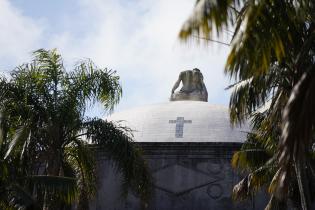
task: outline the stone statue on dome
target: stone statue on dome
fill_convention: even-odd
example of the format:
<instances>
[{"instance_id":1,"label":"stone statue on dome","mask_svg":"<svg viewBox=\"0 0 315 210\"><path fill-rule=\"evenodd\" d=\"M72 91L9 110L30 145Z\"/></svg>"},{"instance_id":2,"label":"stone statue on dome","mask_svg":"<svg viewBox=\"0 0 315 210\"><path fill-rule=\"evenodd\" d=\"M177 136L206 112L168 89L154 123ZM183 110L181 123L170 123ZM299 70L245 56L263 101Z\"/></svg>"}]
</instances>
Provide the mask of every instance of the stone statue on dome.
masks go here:
<instances>
[{"instance_id":1,"label":"stone statue on dome","mask_svg":"<svg viewBox=\"0 0 315 210\"><path fill-rule=\"evenodd\" d=\"M199 101L203 101L207 102L208 100L208 93L205 85L203 81L203 76L199 69L195 68L191 70L182 71L179 75L178 79L174 85L172 89L172 93L171 96L170 101L179 101L186 100ZM182 81L182 87L179 91L175 92L175 91L179 86Z\"/></svg>"}]
</instances>

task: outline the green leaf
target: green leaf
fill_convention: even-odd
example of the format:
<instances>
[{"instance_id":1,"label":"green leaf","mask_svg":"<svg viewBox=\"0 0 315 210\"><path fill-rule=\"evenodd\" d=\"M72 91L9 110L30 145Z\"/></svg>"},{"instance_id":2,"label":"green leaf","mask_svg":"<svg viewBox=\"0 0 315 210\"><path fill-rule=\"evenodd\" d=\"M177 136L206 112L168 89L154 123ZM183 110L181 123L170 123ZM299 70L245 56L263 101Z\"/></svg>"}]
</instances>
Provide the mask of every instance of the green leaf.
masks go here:
<instances>
[{"instance_id":1,"label":"green leaf","mask_svg":"<svg viewBox=\"0 0 315 210\"><path fill-rule=\"evenodd\" d=\"M37 187L41 189L43 189L49 192L62 199L69 204L70 204L76 199L77 195L76 179L71 177L52 176L40 175L34 175L30 176L24 177Z\"/></svg>"},{"instance_id":2,"label":"green leaf","mask_svg":"<svg viewBox=\"0 0 315 210\"><path fill-rule=\"evenodd\" d=\"M17 129L15 133L11 142L10 143L6 153L4 157L4 159L8 159L7 158L11 153L15 146L21 142L27 141L28 136L30 131L27 125L24 125Z\"/></svg>"}]
</instances>

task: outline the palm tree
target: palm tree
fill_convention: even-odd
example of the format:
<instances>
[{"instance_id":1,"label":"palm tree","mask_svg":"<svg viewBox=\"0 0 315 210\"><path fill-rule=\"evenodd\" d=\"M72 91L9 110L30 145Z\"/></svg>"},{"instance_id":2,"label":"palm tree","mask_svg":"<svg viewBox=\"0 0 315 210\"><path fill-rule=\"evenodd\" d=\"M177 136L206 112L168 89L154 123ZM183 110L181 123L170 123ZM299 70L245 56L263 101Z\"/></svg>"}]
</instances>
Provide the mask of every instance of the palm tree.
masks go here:
<instances>
[{"instance_id":1,"label":"palm tree","mask_svg":"<svg viewBox=\"0 0 315 210\"><path fill-rule=\"evenodd\" d=\"M87 201L95 192L95 169L94 154L95 148L91 147L89 143L96 145L108 155L116 164L118 170L122 172L123 178L123 192L126 196L129 188L139 195L144 203L149 201L151 182L147 167L140 150L132 141L132 136L130 130L98 118L89 118L85 116L87 108L97 102L102 103L105 110L112 111L114 106L118 103L122 93L119 78L114 71L99 68L89 60L80 61L71 72L66 71L61 57L56 50L45 50L41 49L34 52L34 60L30 63L21 65L12 72L10 78L0 77L0 106L3 149L4 153L1 160L5 167L12 166L14 160L20 163L16 169L22 172L17 177L29 178L28 182L18 183L24 191L36 198L37 205L44 209L61 209L61 203L77 201L78 209L88 209ZM11 193L11 197L15 197L14 201L22 201L17 193ZM16 202L6 202L14 206ZM62 189L67 192L61 194Z\"/></svg>"},{"instance_id":2,"label":"palm tree","mask_svg":"<svg viewBox=\"0 0 315 210\"><path fill-rule=\"evenodd\" d=\"M227 29L235 29L231 43L231 50L226 63L225 73L236 80L237 87L232 95L230 103L232 123L241 122L258 112L262 108L267 109L267 121L271 122L270 126L266 128L266 123L261 124L260 130L267 129L267 133L273 133L274 127L281 130L276 133L276 138L270 137L279 146L276 152L277 171L274 177L277 188L272 192L273 196L280 200L289 192L286 187L292 178L297 180L300 194L300 204L303 209L309 209L312 201L309 177L314 177L313 167L311 163L310 158L312 152L311 147L314 141L315 114L313 110L315 89L315 62L314 58L315 46L315 3L311 0L300 0L296 1L286 0L282 1L270 0L262 0L258 1L248 0L235 1L231 0L214 1L210 0L198 0L192 15L183 26L179 36L184 40L190 37L201 36L210 39L215 32L220 35Z\"/></svg>"},{"instance_id":3,"label":"palm tree","mask_svg":"<svg viewBox=\"0 0 315 210\"><path fill-rule=\"evenodd\" d=\"M40 203L39 196L33 196L32 189L37 191L39 193L48 190L54 193L56 197L64 202L65 206L75 201L74 196L76 195L77 187L75 178L71 177L48 176L29 174L27 169L28 167L27 160L23 158L23 161L19 155L16 155L22 151L15 151L15 155L11 154L8 158L3 158L8 151L9 147L7 141L1 141L0 154L1 159L0 164L0 209L5 209L9 210L18 209L42 209Z\"/></svg>"}]
</instances>

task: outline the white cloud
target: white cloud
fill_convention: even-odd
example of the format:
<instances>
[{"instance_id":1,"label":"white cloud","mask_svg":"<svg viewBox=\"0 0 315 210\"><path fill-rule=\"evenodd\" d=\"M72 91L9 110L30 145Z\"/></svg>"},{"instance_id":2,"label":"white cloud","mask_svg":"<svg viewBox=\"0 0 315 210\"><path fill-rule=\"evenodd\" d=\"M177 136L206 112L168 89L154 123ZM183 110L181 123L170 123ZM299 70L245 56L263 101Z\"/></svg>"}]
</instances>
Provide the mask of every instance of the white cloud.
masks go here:
<instances>
[{"instance_id":1,"label":"white cloud","mask_svg":"<svg viewBox=\"0 0 315 210\"><path fill-rule=\"evenodd\" d=\"M99 66L116 69L121 78L124 91L124 95L118 109L124 109L136 106L167 101L172 87L180 71L197 67L203 72L209 95L209 103L227 103L228 94L224 89L229 82L223 74L223 69L228 49L224 46L217 47L216 43L212 44L210 49L202 46L196 47L196 43L184 44L180 43L177 36L181 26L192 10L194 1L188 0L135 0L131 1L113 0L79 0L79 15L64 14L68 27L58 31L50 30L51 34L42 33L43 28L32 17L24 17L5 0L0 0L0 10L7 10L8 15L0 14L0 25L6 23L2 17L6 18L11 15L15 26L8 25L8 32L1 35L1 40L8 38L12 44L8 49L3 51L16 58L25 58L24 54L14 52L19 49L27 52L37 48L36 42L41 39L45 40L42 47L52 48L57 47L67 63L72 63L80 58L89 57ZM79 22L84 28L84 33L80 33L83 29L78 30ZM10 35L14 31L18 31L19 36ZM45 17L49 23L49 17ZM0 43L0 47L6 43ZM22 41L18 40L21 35ZM44 34L46 38L40 37ZM73 27L69 23L73 22Z\"/></svg>"},{"instance_id":2,"label":"white cloud","mask_svg":"<svg viewBox=\"0 0 315 210\"><path fill-rule=\"evenodd\" d=\"M82 11L93 15L92 30L80 41L79 45L71 43L71 54L76 50L77 56L91 57L95 62L101 66L107 66L118 70L118 73L122 79L125 94L118 108L123 109L144 104L167 101L173 84L181 70L199 67L203 72L209 91L209 101L215 103L227 103L228 94L224 89L228 84L227 80L223 74L223 68L228 50L225 46L217 47L216 44L212 44L210 49L202 46L196 47L195 43L187 44L180 43L177 36L180 28L185 19L189 16L193 6L194 1L186 0L134 1L128 3L115 0L81 0ZM59 46L68 51L70 46Z\"/></svg>"},{"instance_id":3,"label":"white cloud","mask_svg":"<svg viewBox=\"0 0 315 210\"><path fill-rule=\"evenodd\" d=\"M43 30L39 23L30 18L23 16L20 11L12 6L8 0L0 0L0 26L1 30L0 37L0 54L1 70L7 70L12 68L19 63L24 61L29 58L29 53L40 46L40 41L41 35Z\"/></svg>"}]
</instances>

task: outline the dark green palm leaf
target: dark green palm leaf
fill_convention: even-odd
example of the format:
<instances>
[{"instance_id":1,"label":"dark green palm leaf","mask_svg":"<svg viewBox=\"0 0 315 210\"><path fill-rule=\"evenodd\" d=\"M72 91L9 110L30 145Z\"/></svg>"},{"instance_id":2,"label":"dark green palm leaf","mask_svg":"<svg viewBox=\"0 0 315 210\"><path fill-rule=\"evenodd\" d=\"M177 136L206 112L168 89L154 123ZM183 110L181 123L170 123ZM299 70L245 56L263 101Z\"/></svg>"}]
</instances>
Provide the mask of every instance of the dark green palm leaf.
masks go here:
<instances>
[{"instance_id":1,"label":"dark green palm leaf","mask_svg":"<svg viewBox=\"0 0 315 210\"><path fill-rule=\"evenodd\" d=\"M52 176L40 175L35 175L31 176L28 176L24 178L40 190L45 190L51 194L53 194L57 197L63 200L67 203L71 204L75 200L77 196L77 192L76 179L71 177Z\"/></svg>"},{"instance_id":2,"label":"dark green palm leaf","mask_svg":"<svg viewBox=\"0 0 315 210\"><path fill-rule=\"evenodd\" d=\"M6 153L4 157L5 160L10 154L14 148L17 144L22 142L26 142L29 137L29 131L30 133L29 127L25 125L16 130L16 132L13 137L12 141L10 143Z\"/></svg>"},{"instance_id":3,"label":"dark green palm leaf","mask_svg":"<svg viewBox=\"0 0 315 210\"><path fill-rule=\"evenodd\" d=\"M295 198L300 196L301 200L297 201L299 208L308 209L313 195L311 181L314 176L311 160L311 148L314 141L314 86L315 18L315 2L311 0L287 1L266 0L262 1L223 1L201 0L196 3L193 14L183 26L179 37L183 39L193 38L195 34L201 34L205 37L212 37L214 29L221 35L224 27L229 26L235 30L231 43L231 50L226 63L225 73L236 80L236 84L229 87L234 89L230 100L231 116L232 123L241 123L248 119L252 122L255 141L250 143L259 143L258 148L264 149L268 155L278 154L274 157L279 158L279 163L274 163L278 169L270 183L269 190L273 195L266 209L271 209L278 205L279 197L283 198L293 192L298 184L300 191L299 195L295 194ZM248 148L244 149L244 154L238 152L235 156L235 162L241 162L243 156L244 166L248 166L251 158L245 159ZM247 190L240 185L240 192ZM279 152L277 150L277 145L280 141ZM229 13L234 8L234 12Z\"/></svg>"},{"instance_id":4,"label":"dark green palm leaf","mask_svg":"<svg viewBox=\"0 0 315 210\"><path fill-rule=\"evenodd\" d=\"M98 68L91 60L85 60L78 63L72 72L65 70L62 58L56 49L50 50L41 49L34 52L32 62L19 66L11 72L11 78L0 77L0 107L1 113L0 132L0 156L6 158L0 165L2 172L0 179L5 188L13 184L17 184L27 191L31 192L38 205L46 209L55 209L74 201L77 197L79 205L82 199L89 198L95 194L95 162L91 160L95 157L84 139L78 138L86 131L85 116L86 109L91 105L99 102L103 104L105 111L111 111L120 99L122 91L116 71ZM100 126L101 132L95 128L95 135L89 132L89 136L95 136L98 143L108 149L114 160L120 161L120 168L124 168L123 172L128 178L128 183L135 191L145 189L147 178L140 182L138 177L148 177L148 171L144 168L145 162L140 156L140 151L130 144L131 138L115 127L107 126L105 130ZM131 167L121 161L130 161L125 154L131 155ZM148 197L149 193L142 193L143 197ZM91 131L91 127L87 127L88 131ZM77 191L81 190L79 196ZM102 137L107 137L103 141Z\"/></svg>"}]
</instances>

